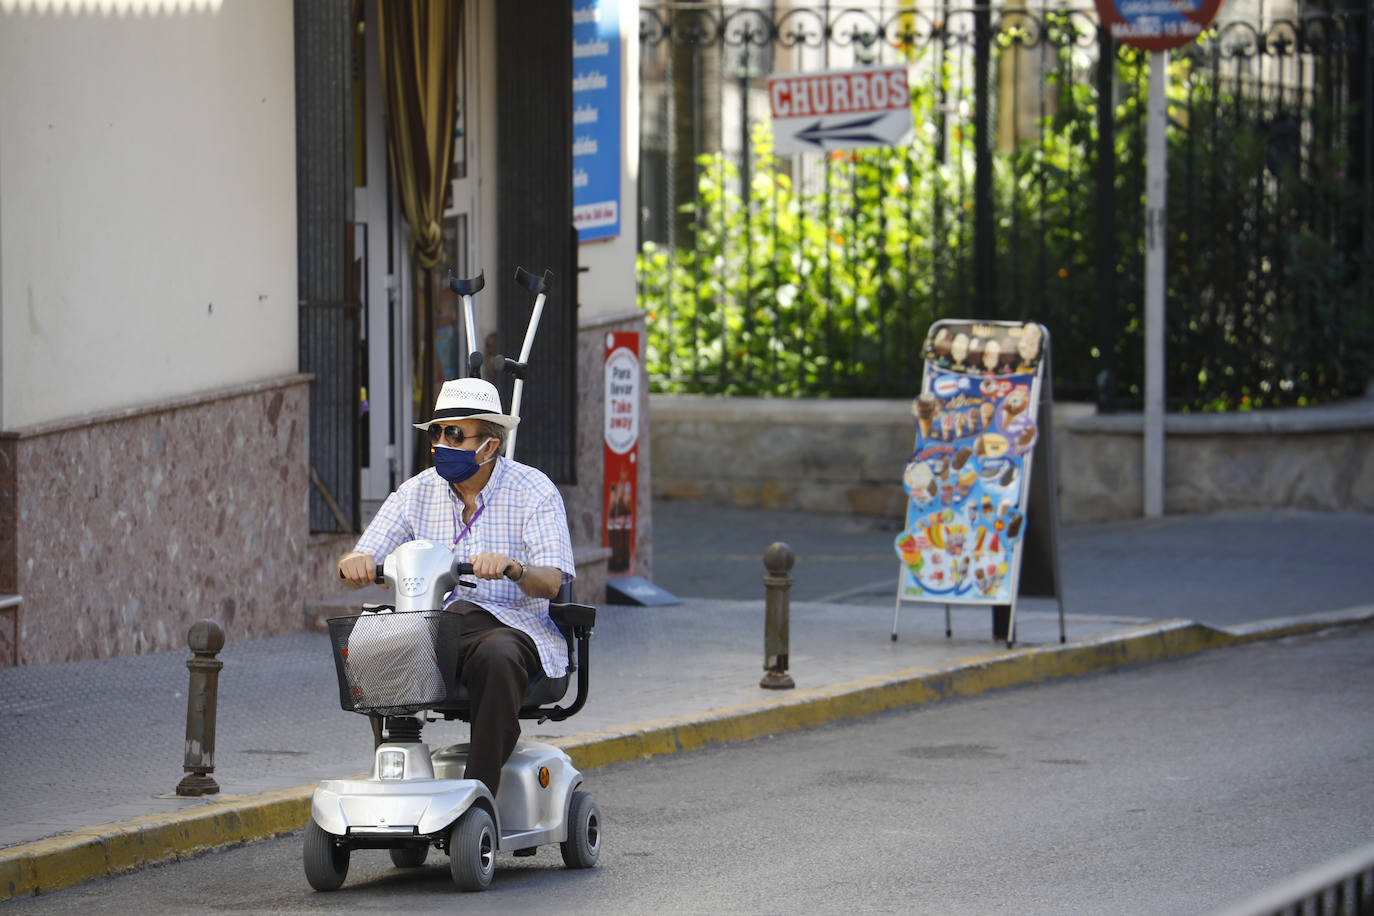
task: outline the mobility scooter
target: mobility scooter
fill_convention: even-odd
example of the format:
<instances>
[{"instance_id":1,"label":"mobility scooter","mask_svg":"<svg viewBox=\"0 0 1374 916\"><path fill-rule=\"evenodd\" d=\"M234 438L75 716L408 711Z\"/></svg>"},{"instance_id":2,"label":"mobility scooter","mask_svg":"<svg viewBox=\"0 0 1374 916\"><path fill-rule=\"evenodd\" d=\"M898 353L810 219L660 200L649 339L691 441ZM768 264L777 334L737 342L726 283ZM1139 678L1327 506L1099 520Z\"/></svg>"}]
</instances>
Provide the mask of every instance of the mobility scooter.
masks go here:
<instances>
[{"instance_id":1,"label":"mobility scooter","mask_svg":"<svg viewBox=\"0 0 1374 916\"><path fill-rule=\"evenodd\" d=\"M460 890L483 891L492 883L497 852L533 855L541 845L559 843L564 864L573 869L595 866L601 849L601 818L595 797L581 790L583 779L567 755L553 745L521 739L504 767L495 798L481 781L462 778L470 745L463 743L432 751L420 738L425 723L469 718L469 700L457 674L459 615L443 611L445 598L473 569L444 545L414 539L388 554L376 579L393 589L395 605L365 608L361 614L330 619L330 634L342 708L382 719L382 737L367 778L325 780L316 787L304 840L304 870L309 884L318 891L336 890L344 883L353 850L386 848L397 868L419 867L434 848L448 854L452 879ZM587 701L589 644L596 608L569 603L567 586L548 610L568 646L569 672L560 678L537 677L528 685L520 718L560 721L577 713ZM536 278L520 269L516 278L538 295L519 363L503 360L521 378L550 277ZM474 339L470 296L482 287L481 275L472 280L450 280L450 287L464 299L469 345ZM562 701L575 674L576 696L567 706L554 705ZM482 354L473 352L469 359L475 375Z\"/></svg>"}]
</instances>

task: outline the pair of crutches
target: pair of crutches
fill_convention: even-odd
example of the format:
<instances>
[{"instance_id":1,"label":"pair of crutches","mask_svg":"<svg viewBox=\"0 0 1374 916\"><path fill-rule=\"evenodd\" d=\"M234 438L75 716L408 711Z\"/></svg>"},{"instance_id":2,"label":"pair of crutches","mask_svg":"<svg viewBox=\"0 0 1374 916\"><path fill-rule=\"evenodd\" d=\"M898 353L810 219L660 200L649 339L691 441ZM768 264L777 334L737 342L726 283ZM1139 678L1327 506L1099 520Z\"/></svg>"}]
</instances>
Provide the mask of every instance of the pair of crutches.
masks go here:
<instances>
[{"instance_id":1,"label":"pair of crutches","mask_svg":"<svg viewBox=\"0 0 1374 916\"><path fill-rule=\"evenodd\" d=\"M547 269L541 277L528 272L522 267L516 267L515 281L534 294L535 302L517 361L500 355L495 357L495 372L509 372L514 378L510 410L510 415L518 419L529 358L545 302L552 286L553 274ZM468 377L480 377L484 357L477 338L472 297L484 287L484 272L480 272L475 278L458 279L450 272L448 284L451 291L460 297L463 305ZM505 452L506 457L514 458L518 427L509 431Z\"/></svg>"}]
</instances>

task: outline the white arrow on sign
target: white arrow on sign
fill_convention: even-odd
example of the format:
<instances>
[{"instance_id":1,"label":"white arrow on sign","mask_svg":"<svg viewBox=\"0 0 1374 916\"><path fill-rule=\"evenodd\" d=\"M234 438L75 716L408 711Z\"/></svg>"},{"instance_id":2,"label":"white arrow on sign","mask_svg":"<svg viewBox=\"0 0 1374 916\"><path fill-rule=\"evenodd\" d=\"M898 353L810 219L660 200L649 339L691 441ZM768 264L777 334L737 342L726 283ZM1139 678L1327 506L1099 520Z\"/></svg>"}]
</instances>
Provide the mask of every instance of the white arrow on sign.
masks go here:
<instances>
[{"instance_id":1,"label":"white arrow on sign","mask_svg":"<svg viewBox=\"0 0 1374 916\"><path fill-rule=\"evenodd\" d=\"M913 129L906 66L898 66L813 73L774 74L768 82L776 153L783 154L896 145Z\"/></svg>"}]
</instances>

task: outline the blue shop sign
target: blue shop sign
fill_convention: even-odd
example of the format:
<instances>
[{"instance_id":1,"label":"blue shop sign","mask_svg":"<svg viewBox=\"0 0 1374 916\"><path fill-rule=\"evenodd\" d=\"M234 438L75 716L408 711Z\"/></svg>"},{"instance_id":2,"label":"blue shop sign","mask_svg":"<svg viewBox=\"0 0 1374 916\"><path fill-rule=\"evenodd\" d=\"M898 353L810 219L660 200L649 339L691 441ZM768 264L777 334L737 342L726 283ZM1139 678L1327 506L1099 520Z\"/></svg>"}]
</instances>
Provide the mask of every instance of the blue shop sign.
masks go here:
<instances>
[{"instance_id":1,"label":"blue shop sign","mask_svg":"<svg viewBox=\"0 0 1374 916\"><path fill-rule=\"evenodd\" d=\"M618 0L575 0L573 11L573 218L581 242L614 237L620 233L620 34Z\"/></svg>"}]
</instances>

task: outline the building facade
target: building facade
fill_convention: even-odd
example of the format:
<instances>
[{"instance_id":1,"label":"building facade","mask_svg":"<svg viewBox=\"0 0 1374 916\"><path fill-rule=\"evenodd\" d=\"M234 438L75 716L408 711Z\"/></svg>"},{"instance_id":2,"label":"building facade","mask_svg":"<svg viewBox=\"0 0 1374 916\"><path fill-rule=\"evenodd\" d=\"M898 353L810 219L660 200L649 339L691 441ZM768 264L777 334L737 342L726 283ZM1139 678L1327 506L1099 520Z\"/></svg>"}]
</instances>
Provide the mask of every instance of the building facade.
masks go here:
<instances>
[{"instance_id":1,"label":"building facade","mask_svg":"<svg viewBox=\"0 0 1374 916\"><path fill-rule=\"evenodd\" d=\"M288 3L255 0L52 4L0 3L0 664L37 664L180 648L191 622L212 617L236 640L300 630L304 604L328 588L333 559L391 487L424 465L409 422L432 406L433 384L456 373L441 347L453 305L425 283L485 271L478 323L501 353L516 356L530 302L510 278L515 265L554 272L557 291L540 332L547 375L530 379L520 458L544 466L564 490L579 555L594 588L600 563L600 442L587 446L584 428L599 432L600 378L579 368L578 352L610 326L642 329L634 303L633 235L578 246L571 232L571 3L534 3L520 14L495 0L436 5L456 10L457 41L439 78L451 81L453 157L437 220L443 243L436 264L419 265L404 199L415 160L388 152L389 113L376 2ZM622 200L633 203L634 174L626 172ZM635 10L620 10L633 35Z\"/></svg>"}]
</instances>

